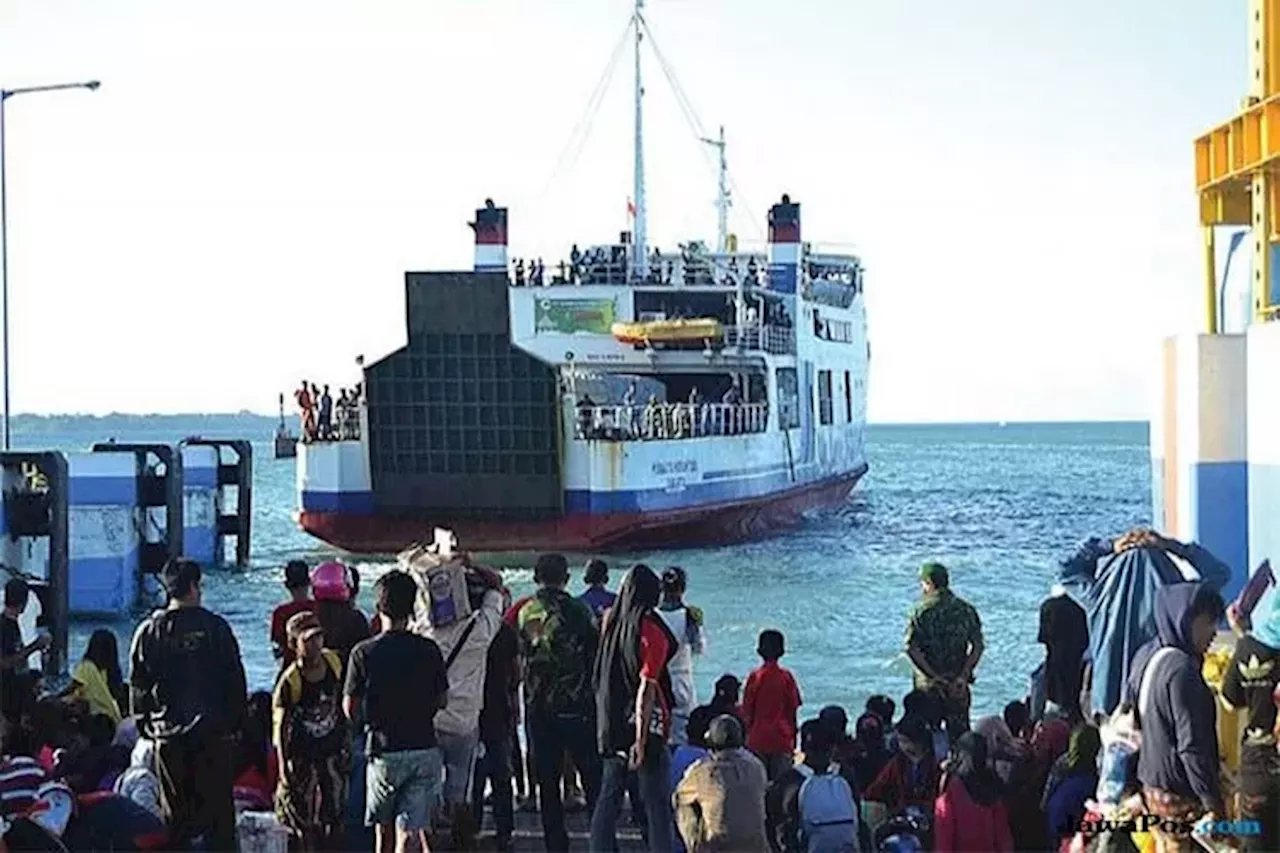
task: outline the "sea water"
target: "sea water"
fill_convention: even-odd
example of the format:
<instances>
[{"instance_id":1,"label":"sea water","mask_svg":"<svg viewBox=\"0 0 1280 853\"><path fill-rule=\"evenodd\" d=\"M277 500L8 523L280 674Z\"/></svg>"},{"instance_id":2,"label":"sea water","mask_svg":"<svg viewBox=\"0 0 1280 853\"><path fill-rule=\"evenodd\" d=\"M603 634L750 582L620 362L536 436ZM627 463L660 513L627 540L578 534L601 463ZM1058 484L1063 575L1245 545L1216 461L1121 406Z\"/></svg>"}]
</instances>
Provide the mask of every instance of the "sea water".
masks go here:
<instances>
[{"instance_id":1,"label":"sea water","mask_svg":"<svg viewBox=\"0 0 1280 853\"><path fill-rule=\"evenodd\" d=\"M783 664L797 674L808 715L828 703L844 704L855 715L871 693L886 693L898 702L910 688L910 670L901 653L906 618L920 595L917 574L920 563L934 558L950 567L953 590L979 609L987 648L974 685L976 712L989 713L1026 694L1027 676L1044 654L1036 642L1038 608L1053 582L1057 564L1082 538L1114 534L1151 519L1147 424L1143 423L874 426L868 432L869 473L844 506L816 516L800 529L769 541L707 549L608 556L614 589L624 567L640 559L656 569L677 563L689 574L688 602L704 609L708 651L694 664L699 697L708 698L715 679L728 671L743 678L756 664L756 634L767 626L784 630L788 644ZM228 619L237 634L251 687L269 689L276 671L266 629L271 608L285 599L281 567L288 558L301 557L315 563L336 553L295 528L294 460L273 460L269 440L274 425L266 418L169 419L17 421L17 448L81 448L112 436L121 441L175 441L194 433L256 440L252 561L248 569L212 571L205 584L205 604ZM505 555L499 563L515 596L531 592L533 555ZM373 580L393 564L393 558L353 557L362 575L361 607L369 613ZM73 624L69 659L78 660L96 623ZM135 619L106 624L120 636L122 664L127 668L128 645ZM576 570L571 590L581 590L581 574ZM588 555L572 555L575 570Z\"/></svg>"}]
</instances>

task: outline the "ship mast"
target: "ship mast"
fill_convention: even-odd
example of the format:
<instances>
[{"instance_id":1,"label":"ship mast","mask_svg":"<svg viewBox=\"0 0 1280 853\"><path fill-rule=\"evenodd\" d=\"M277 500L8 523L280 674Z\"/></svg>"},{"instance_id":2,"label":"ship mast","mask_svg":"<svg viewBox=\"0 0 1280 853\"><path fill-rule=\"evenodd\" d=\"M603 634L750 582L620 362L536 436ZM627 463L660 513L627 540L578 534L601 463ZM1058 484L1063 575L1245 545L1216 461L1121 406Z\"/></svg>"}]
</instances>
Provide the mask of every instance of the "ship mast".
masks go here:
<instances>
[{"instance_id":1,"label":"ship mast","mask_svg":"<svg viewBox=\"0 0 1280 853\"><path fill-rule=\"evenodd\" d=\"M635 42L635 57L634 98L635 108L634 131L634 223L633 246L635 275L640 278L646 278L648 274L647 227L645 185L643 135L643 88L641 72L641 50L644 24L642 14L645 0L635 0L633 19Z\"/></svg>"},{"instance_id":2,"label":"ship mast","mask_svg":"<svg viewBox=\"0 0 1280 853\"><path fill-rule=\"evenodd\" d=\"M719 137L715 139L704 138L700 141L718 149L718 194L716 202L716 207L718 212L717 253L726 253L728 249L728 215L731 204L730 193L728 183L728 174L724 128L722 124L719 129Z\"/></svg>"}]
</instances>

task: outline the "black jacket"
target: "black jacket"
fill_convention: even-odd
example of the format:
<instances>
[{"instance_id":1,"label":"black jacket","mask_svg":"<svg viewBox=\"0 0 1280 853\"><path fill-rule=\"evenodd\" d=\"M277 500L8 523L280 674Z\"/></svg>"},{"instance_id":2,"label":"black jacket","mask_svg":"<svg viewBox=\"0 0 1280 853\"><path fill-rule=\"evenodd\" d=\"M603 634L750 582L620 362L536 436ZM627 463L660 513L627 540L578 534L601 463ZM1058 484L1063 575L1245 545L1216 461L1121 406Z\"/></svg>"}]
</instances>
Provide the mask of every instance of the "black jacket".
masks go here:
<instances>
[{"instance_id":1,"label":"black jacket","mask_svg":"<svg viewBox=\"0 0 1280 853\"><path fill-rule=\"evenodd\" d=\"M1220 811L1223 805L1220 787L1215 697L1201 675L1202 659L1191 643L1191 616L1196 598L1211 591L1203 583L1183 583L1159 588L1153 605L1158 637L1137 651L1126 697L1136 706L1142 741L1138 762L1138 779L1144 786L1158 788L1199 801L1205 808ZM1138 705L1142 676L1149 665L1153 665L1147 708ZM1172 650L1155 658L1162 647Z\"/></svg>"},{"instance_id":2,"label":"black jacket","mask_svg":"<svg viewBox=\"0 0 1280 853\"><path fill-rule=\"evenodd\" d=\"M201 607L188 607L157 611L139 626L132 641L130 682L133 693L133 712L140 715L139 729L145 736L161 740L191 734L214 737L237 733L243 724L247 703L247 685L237 641L230 627L223 618Z\"/></svg>"}]
</instances>

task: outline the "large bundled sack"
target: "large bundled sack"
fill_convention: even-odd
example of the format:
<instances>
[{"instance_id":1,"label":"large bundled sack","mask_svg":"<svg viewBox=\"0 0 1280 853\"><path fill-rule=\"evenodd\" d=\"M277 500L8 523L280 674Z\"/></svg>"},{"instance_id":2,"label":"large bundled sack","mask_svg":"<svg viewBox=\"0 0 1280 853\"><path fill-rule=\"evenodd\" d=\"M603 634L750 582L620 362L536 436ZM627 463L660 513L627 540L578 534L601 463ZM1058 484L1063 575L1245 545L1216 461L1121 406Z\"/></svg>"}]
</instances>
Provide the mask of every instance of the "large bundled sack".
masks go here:
<instances>
[{"instance_id":1,"label":"large bundled sack","mask_svg":"<svg viewBox=\"0 0 1280 853\"><path fill-rule=\"evenodd\" d=\"M1154 616L1155 593L1160 587L1192 580L1203 580L1219 590L1229 577L1229 569L1210 553L1194 544L1181 546L1186 555L1175 555L1159 548L1141 546L1114 553L1108 540L1092 540L1062 566L1060 581L1086 611L1089 629L1092 682L1086 685L1092 704L1086 711L1108 716L1119 706L1129 675L1129 667L1137 650L1156 635Z\"/></svg>"}]
</instances>

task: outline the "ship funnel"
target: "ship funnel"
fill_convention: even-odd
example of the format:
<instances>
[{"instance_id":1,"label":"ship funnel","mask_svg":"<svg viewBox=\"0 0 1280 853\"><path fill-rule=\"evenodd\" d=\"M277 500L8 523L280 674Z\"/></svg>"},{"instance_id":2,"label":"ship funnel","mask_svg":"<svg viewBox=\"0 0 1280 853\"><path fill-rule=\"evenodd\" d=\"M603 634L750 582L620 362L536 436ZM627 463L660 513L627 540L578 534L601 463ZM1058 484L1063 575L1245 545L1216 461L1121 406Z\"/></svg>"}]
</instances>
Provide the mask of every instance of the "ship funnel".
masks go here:
<instances>
[{"instance_id":1,"label":"ship funnel","mask_svg":"<svg viewBox=\"0 0 1280 853\"><path fill-rule=\"evenodd\" d=\"M798 274L802 251L801 243L800 204L792 202L789 195L784 194L779 202L771 207L768 216L769 289L781 293L793 293L797 292Z\"/></svg>"},{"instance_id":2,"label":"ship funnel","mask_svg":"<svg viewBox=\"0 0 1280 853\"><path fill-rule=\"evenodd\" d=\"M508 210L504 207L496 207L491 199L486 199L484 207L476 210L475 222L468 223L475 233L475 257L474 268L476 272L505 272L508 264L507 249L507 222Z\"/></svg>"}]
</instances>

